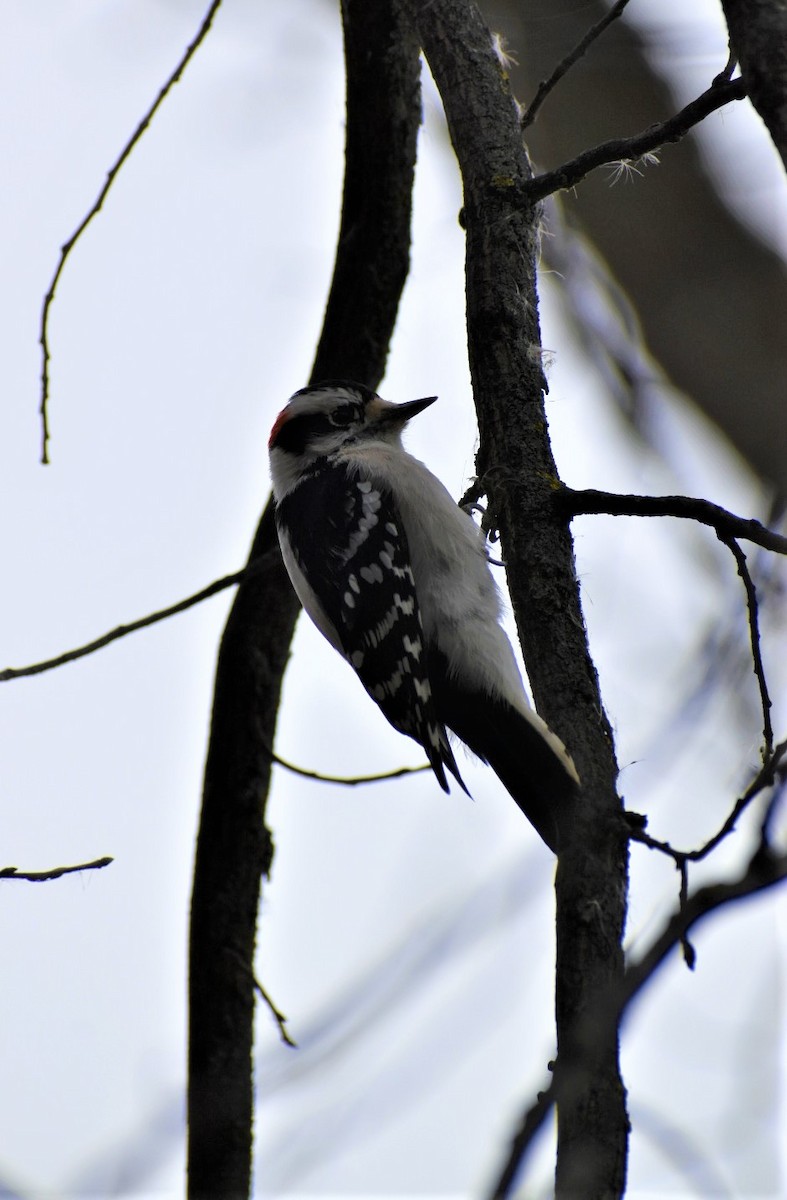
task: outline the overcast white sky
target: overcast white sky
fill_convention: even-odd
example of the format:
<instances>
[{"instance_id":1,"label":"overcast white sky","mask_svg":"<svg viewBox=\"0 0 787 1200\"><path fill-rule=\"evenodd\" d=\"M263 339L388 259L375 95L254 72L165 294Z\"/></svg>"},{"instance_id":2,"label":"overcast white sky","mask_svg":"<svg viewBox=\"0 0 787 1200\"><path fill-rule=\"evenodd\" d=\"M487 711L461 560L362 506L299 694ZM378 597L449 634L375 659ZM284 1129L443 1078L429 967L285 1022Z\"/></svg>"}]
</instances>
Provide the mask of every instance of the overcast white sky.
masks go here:
<instances>
[{"instance_id":1,"label":"overcast white sky","mask_svg":"<svg viewBox=\"0 0 787 1200\"><path fill-rule=\"evenodd\" d=\"M109 167L196 30L207 4L190 0L10 0L0 52L3 269L0 373L0 668L42 659L171 602L241 566L268 490L266 440L273 415L308 376L332 265L342 171L343 81L338 16L316 0L273 6L225 0L210 37L169 99L65 269L51 316L51 466L38 465L39 310L61 246L94 199ZM276 775L269 816L276 843L273 883L265 888L257 972L289 1020L298 1051L281 1047L265 1011L259 1013L258 1195L476 1195L489 1179L523 1102L544 1081L551 1052L552 860L489 773L467 765L474 803L425 777L355 792ZM0 862L26 871L113 855L109 869L48 884L3 883L0 1013L0 1194L177 1196L182 1193L186 946L190 878L216 649L230 600L227 594L72 666L0 687ZM758 724L753 681L741 675L738 701L718 692L672 728L701 671L695 653L709 631L741 616L739 581L709 535L664 524L591 519L576 525L587 616L632 807L650 813L654 831L690 843L713 830L756 759ZM631 1195L784 1196L777 1131L784 1126L781 1044L784 1001L783 900L754 901L699 933L697 973L670 965L632 1017L623 1049L635 1126ZM465 361L459 185L430 91L419 155L414 261L383 392L395 401L437 392L442 400L416 422L408 441L458 496L472 473L475 435ZM554 284L544 284L544 343L554 352L549 413L562 475L574 486L696 493L759 516L759 490L702 424L663 403L676 450L672 465L633 445L562 323ZM286 686L278 747L283 755L322 771L367 772L419 761L415 748L392 732L321 638L301 621ZM736 107L713 121L714 138L761 155L765 221L782 238L785 191L759 123ZM635 849L630 941L645 944L675 896L674 870ZM725 39L712 4L685 34L675 65L694 92L717 71ZM784 629L765 648L774 686L776 731L785 729ZM733 866L747 844L742 834L726 855ZM543 1147L539 1178L548 1180L549 1146Z\"/></svg>"}]
</instances>

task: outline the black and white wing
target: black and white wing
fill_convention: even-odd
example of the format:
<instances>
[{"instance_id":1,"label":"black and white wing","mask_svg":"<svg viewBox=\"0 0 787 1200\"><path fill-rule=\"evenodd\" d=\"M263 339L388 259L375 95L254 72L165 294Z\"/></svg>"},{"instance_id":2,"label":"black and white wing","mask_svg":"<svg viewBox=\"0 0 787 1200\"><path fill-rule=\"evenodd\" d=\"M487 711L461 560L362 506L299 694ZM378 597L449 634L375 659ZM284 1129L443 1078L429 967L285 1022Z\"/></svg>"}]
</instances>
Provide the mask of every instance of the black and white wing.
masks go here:
<instances>
[{"instance_id":1,"label":"black and white wing","mask_svg":"<svg viewBox=\"0 0 787 1200\"><path fill-rule=\"evenodd\" d=\"M281 500L276 513L284 560L298 596L317 627L353 667L367 691L394 728L421 743L442 789L448 790L444 767L448 768L466 792L442 722L437 718L428 669L428 659L405 531L391 492L343 465L324 463Z\"/></svg>"}]
</instances>

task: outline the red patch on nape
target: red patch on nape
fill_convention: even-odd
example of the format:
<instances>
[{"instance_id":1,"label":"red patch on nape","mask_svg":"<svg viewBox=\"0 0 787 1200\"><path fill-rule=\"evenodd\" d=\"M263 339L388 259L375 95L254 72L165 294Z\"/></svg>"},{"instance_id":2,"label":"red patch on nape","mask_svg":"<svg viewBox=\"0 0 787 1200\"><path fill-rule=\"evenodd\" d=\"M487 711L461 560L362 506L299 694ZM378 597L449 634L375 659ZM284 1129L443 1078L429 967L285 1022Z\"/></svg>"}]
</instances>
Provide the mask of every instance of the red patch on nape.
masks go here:
<instances>
[{"instance_id":1,"label":"red patch on nape","mask_svg":"<svg viewBox=\"0 0 787 1200\"><path fill-rule=\"evenodd\" d=\"M275 443L279 433L282 427L290 417L289 406L286 406L278 415L271 430L268 444L268 448L272 449Z\"/></svg>"}]
</instances>

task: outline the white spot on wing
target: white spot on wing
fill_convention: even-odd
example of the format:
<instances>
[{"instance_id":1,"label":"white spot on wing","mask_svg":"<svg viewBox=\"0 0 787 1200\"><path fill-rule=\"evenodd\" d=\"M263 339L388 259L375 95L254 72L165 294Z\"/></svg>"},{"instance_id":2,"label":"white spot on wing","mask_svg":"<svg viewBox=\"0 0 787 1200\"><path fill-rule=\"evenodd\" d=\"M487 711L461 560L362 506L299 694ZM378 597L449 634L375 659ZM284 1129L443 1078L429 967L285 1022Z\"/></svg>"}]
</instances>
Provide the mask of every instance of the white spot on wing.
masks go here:
<instances>
[{"instance_id":1,"label":"white spot on wing","mask_svg":"<svg viewBox=\"0 0 787 1200\"><path fill-rule=\"evenodd\" d=\"M384 577L381 568L375 563L370 566L365 566L360 569L361 578L367 583L382 583Z\"/></svg>"}]
</instances>

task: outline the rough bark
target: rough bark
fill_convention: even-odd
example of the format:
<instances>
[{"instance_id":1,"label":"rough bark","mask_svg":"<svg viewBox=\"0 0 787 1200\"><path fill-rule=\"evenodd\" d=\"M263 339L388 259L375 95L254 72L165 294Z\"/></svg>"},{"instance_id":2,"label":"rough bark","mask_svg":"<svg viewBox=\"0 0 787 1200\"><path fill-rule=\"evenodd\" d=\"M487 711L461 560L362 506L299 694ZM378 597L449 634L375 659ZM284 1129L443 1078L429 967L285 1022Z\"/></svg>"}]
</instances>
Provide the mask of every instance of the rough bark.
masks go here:
<instances>
[{"instance_id":1,"label":"rough bark","mask_svg":"<svg viewBox=\"0 0 787 1200\"><path fill-rule=\"evenodd\" d=\"M721 0L729 31L731 48L740 66L750 100L765 124L787 169L787 7L782 0Z\"/></svg>"},{"instance_id":2,"label":"rough bark","mask_svg":"<svg viewBox=\"0 0 787 1200\"><path fill-rule=\"evenodd\" d=\"M269 872L273 849L264 818L271 769L268 748L273 744L282 679L299 608L278 554L271 502L262 515L250 554L250 563L268 555L268 564L241 584L223 635L218 661L193 887L190 942L189 1141L189 1195L191 1200L244 1197L250 1193L253 1102L252 1056L254 997L253 962L261 877ZM341 225L334 276L311 379L344 376L375 387L382 376L409 260L411 197L420 106L418 50L394 0L368 6L361 0L345 0L343 7L347 77L346 166Z\"/></svg>"},{"instance_id":3,"label":"rough bark","mask_svg":"<svg viewBox=\"0 0 787 1200\"><path fill-rule=\"evenodd\" d=\"M619 982L624 967L621 946L627 894L626 837L617 793L613 744L585 634L570 533L552 501L559 481L550 446L545 409L535 270L538 212L526 207L521 193L530 171L507 81L493 53L490 35L474 6L462 0L414 0L413 8L424 50L442 97L464 184L469 356L481 438L477 465L500 533L514 611L537 708L569 746L583 779L583 800L572 839L557 866L557 987L558 1069L584 1051L583 1016ZM587 1199L621 1195L625 1184L628 1125L623 1084L619 1072L617 1037L612 1035L594 1045L592 1063L583 1062L582 1088L563 1088L558 1111L557 1195Z\"/></svg>"}]
</instances>

